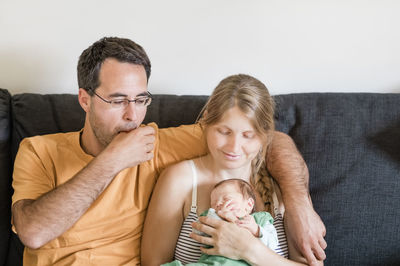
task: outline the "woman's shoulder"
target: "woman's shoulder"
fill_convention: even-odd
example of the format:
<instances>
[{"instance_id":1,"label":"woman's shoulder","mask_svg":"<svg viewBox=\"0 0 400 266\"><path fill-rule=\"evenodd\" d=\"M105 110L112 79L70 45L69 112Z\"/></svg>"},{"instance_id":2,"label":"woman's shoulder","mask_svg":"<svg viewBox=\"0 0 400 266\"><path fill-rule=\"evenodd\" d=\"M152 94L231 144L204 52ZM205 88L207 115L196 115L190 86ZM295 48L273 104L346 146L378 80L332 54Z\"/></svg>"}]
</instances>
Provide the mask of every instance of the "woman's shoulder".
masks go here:
<instances>
[{"instance_id":1,"label":"woman's shoulder","mask_svg":"<svg viewBox=\"0 0 400 266\"><path fill-rule=\"evenodd\" d=\"M192 181L193 175L191 167L191 160L185 160L178 163L169 166L162 171L159 178L159 183L163 183L165 185L174 186L179 185L180 189L189 188L191 189L192 185Z\"/></svg>"},{"instance_id":2,"label":"woman's shoulder","mask_svg":"<svg viewBox=\"0 0 400 266\"><path fill-rule=\"evenodd\" d=\"M191 173L191 164L192 160L183 160L183 161L170 165L163 170L161 174L175 175L177 176L180 175L180 176L185 175L185 176Z\"/></svg>"}]
</instances>

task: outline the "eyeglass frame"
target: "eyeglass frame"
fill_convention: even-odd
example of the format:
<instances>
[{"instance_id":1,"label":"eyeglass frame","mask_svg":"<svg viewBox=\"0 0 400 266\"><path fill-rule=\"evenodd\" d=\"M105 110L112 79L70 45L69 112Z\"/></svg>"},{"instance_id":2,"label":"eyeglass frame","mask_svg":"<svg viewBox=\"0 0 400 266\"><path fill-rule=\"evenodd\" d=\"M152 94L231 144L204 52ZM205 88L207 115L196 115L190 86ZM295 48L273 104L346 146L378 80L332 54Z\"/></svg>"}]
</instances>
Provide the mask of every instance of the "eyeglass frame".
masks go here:
<instances>
[{"instance_id":1,"label":"eyeglass frame","mask_svg":"<svg viewBox=\"0 0 400 266\"><path fill-rule=\"evenodd\" d=\"M139 107L146 107L150 105L151 104L153 95L148 91L146 91L146 94L148 95L144 95L136 97L133 99L132 100L125 98L122 100L107 100L102 97L96 93L94 89L90 88L87 88L87 90L93 92L93 94L100 98L100 99L106 103L110 104L112 108L116 109L120 108L124 108L128 107L131 102L135 103L135 107L136 105L137 100L139 100L145 98L149 100L149 102L148 103L143 105L139 105ZM120 101L127 102L127 104L125 107L124 105L120 106L116 106L116 101Z\"/></svg>"}]
</instances>

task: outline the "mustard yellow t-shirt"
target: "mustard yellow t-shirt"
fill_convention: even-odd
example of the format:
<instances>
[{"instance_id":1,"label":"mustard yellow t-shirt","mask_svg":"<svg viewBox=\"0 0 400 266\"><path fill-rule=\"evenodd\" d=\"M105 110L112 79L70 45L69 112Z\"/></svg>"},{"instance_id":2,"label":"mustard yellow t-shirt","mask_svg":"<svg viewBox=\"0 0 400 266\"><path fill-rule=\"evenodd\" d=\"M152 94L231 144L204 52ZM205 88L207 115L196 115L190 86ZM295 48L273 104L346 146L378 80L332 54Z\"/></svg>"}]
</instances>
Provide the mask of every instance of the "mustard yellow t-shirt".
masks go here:
<instances>
[{"instance_id":1,"label":"mustard yellow t-shirt","mask_svg":"<svg viewBox=\"0 0 400 266\"><path fill-rule=\"evenodd\" d=\"M119 173L83 216L66 232L37 250L25 248L24 253L24 265L136 265L140 263L140 241L145 215L150 197L157 178L160 171L167 166L179 161L199 156L206 152L205 144L202 140L202 131L198 125L182 126L176 128L158 129L157 124L151 123L152 127L156 129L156 139L153 159L133 168L126 169ZM22 141L15 161L13 180L14 195L12 199L13 203L23 199L36 199L43 194L66 182L87 165L93 158L82 150L79 140L80 132L72 132L46 135L27 138Z\"/></svg>"}]
</instances>

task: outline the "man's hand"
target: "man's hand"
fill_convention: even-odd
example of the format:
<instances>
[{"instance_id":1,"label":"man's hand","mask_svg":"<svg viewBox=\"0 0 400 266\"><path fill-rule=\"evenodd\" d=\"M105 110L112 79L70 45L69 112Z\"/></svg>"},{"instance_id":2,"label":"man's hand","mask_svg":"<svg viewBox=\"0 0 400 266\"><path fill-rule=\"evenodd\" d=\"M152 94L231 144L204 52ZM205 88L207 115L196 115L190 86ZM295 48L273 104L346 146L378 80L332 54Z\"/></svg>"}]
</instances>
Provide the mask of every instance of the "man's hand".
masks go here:
<instances>
[{"instance_id":1,"label":"man's hand","mask_svg":"<svg viewBox=\"0 0 400 266\"><path fill-rule=\"evenodd\" d=\"M287 135L281 132L275 131L273 137L270 149L266 157L267 167L270 173L279 184L282 192L283 200L285 207L285 222L288 236L307 260L310 265L316 264L316 259L322 260L326 257L324 251L327 245L324 239L326 230L324 225L319 216L313 209L308 190L309 172L304 160L298 150L293 140Z\"/></svg>"},{"instance_id":2,"label":"man's hand","mask_svg":"<svg viewBox=\"0 0 400 266\"><path fill-rule=\"evenodd\" d=\"M154 154L153 153L155 138L155 131L153 127L148 126L144 126L135 129L128 132L121 132L113 138L111 142L104 151L106 153L111 153L111 158L118 167L120 171L126 168L133 167L139 164L149 160L153 158Z\"/></svg>"},{"instance_id":3,"label":"man's hand","mask_svg":"<svg viewBox=\"0 0 400 266\"><path fill-rule=\"evenodd\" d=\"M318 260L324 260L326 257L324 250L327 246L327 244L324 238L326 234L326 229L320 217L314 210L312 206L309 205L305 206L297 205L295 206L287 206L285 212L285 221L287 233L287 237L292 239L297 248L303 255L310 265L316 265Z\"/></svg>"}]
</instances>

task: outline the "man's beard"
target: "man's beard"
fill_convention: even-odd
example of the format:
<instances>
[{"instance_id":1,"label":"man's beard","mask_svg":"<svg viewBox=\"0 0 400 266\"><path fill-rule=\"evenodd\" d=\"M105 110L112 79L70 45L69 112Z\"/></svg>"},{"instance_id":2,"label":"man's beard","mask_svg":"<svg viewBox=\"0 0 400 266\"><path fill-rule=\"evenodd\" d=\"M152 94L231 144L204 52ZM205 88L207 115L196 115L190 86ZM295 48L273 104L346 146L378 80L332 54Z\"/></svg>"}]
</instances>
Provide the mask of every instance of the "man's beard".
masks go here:
<instances>
[{"instance_id":1,"label":"man's beard","mask_svg":"<svg viewBox=\"0 0 400 266\"><path fill-rule=\"evenodd\" d=\"M114 137L120 133L121 132L128 132L137 128L139 126L134 122L129 122L122 126L119 126L112 130L112 132L107 132L107 125L97 119L97 118L94 114L94 110L91 110L91 112L89 115L89 122L91 126L93 133L97 140L103 147L103 148L107 147L108 144L110 144Z\"/></svg>"}]
</instances>

